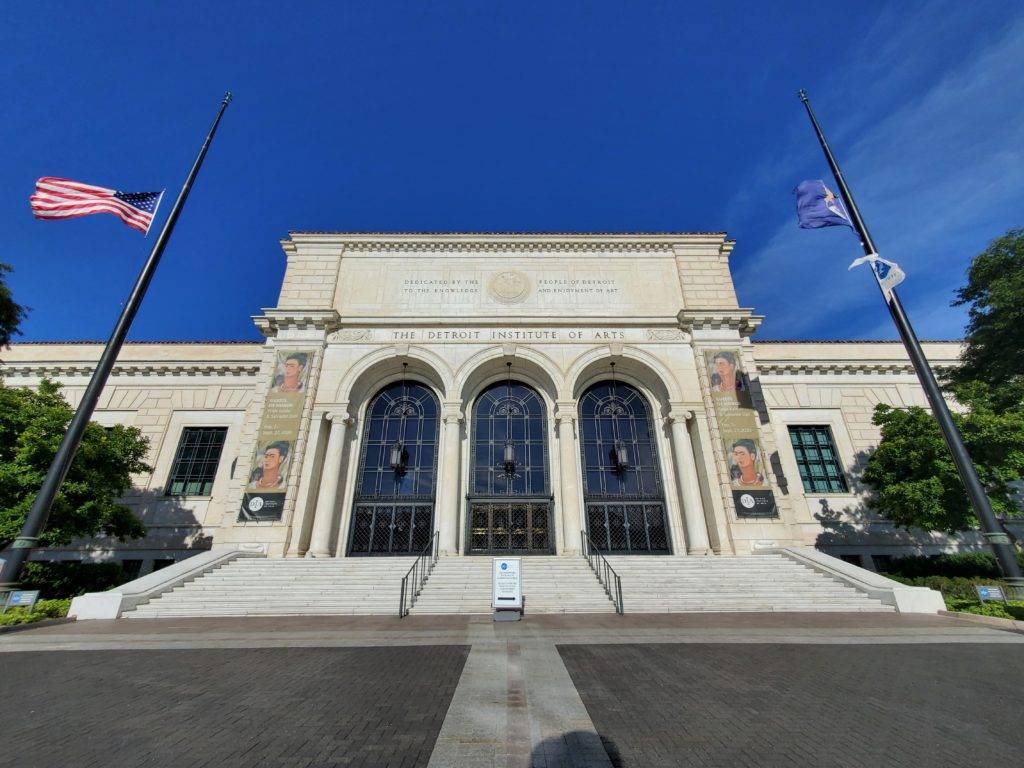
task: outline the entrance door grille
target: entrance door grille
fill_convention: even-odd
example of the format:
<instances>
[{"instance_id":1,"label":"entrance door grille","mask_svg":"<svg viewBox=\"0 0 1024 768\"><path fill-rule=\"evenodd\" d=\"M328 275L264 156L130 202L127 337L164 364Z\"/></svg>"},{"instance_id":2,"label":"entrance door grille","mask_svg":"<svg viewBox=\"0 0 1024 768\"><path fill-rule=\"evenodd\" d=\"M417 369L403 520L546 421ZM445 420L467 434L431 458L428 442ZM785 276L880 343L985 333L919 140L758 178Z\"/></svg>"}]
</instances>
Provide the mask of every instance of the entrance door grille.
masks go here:
<instances>
[{"instance_id":1,"label":"entrance door grille","mask_svg":"<svg viewBox=\"0 0 1024 768\"><path fill-rule=\"evenodd\" d=\"M589 535L598 549L611 552L656 554L670 552L663 505L659 502L599 502L587 501L587 510Z\"/></svg>"},{"instance_id":2,"label":"entrance door grille","mask_svg":"<svg viewBox=\"0 0 1024 768\"><path fill-rule=\"evenodd\" d=\"M368 555L413 554L422 551L430 540L433 530L432 519L433 503L403 503L357 503L353 511L352 534L349 553L353 556Z\"/></svg>"},{"instance_id":3,"label":"entrance door grille","mask_svg":"<svg viewBox=\"0 0 1024 768\"><path fill-rule=\"evenodd\" d=\"M551 540L551 506L549 502L496 501L492 502L473 502L470 507L470 523L469 554L547 554L553 551Z\"/></svg>"}]
</instances>

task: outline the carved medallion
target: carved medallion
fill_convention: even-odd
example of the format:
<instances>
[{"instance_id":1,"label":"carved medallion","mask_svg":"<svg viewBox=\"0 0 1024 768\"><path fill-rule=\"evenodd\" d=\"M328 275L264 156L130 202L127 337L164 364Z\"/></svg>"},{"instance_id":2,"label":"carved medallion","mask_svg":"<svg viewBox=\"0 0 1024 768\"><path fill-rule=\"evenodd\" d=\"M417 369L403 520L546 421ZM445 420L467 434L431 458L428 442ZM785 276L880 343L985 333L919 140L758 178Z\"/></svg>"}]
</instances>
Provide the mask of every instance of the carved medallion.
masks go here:
<instances>
[{"instance_id":1,"label":"carved medallion","mask_svg":"<svg viewBox=\"0 0 1024 768\"><path fill-rule=\"evenodd\" d=\"M518 271L504 271L494 275L489 282L488 289L490 296L501 303L514 304L523 302L529 294L531 289L530 281L526 274Z\"/></svg>"},{"instance_id":2,"label":"carved medallion","mask_svg":"<svg viewBox=\"0 0 1024 768\"><path fill-rule=\"evenodd\" d=\"M648 329L647 332L648 339L652 341L688 341L688 335L681 330L674 328L663 328L661 329Z\"/></svg>"},{"instance_id":3,"label":"carved medallion","mask_svg":"<svg viewBox=\"0 0 1024 768\"><path fill-rule=\"evenodd\" d=\"M370 341L373 337L373 333L372 329L364 328L345 328L330 334L329 339L331 341L351 342L362 341Z\"/></svg>"}]
</instances>

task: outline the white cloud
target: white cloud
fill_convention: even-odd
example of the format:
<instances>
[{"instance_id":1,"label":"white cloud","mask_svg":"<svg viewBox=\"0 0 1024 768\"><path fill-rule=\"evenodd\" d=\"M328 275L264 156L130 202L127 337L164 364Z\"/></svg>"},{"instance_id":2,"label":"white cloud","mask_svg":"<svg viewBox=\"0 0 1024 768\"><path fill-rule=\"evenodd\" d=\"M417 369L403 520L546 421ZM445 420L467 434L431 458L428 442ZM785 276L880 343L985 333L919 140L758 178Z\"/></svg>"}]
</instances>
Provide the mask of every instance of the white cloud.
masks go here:
<instances>
[{"instance_id":1,"label":"white cloud","mask_svg":"<svg viewBox=\"0 0 1024 768\"><path fill-rule=\"evenodd\" d=\"M1020 201L1024 196L1024 71L1024 19L1017 19L1000 35L982 42L976 34L972 50L936 47L936 40L949 32L951 21L941 17L938 29L899 25L882 18L868 38L883 36L886 29L898 29L891 40L874 39L870 61L833 68L833 78L848 98L854 84L873 95L870 79L903 62L895 79L901 84L881 83L884 96L895 96L905 87L903 104L883 114L866 115L854 102L841 107L835 97L822 99L824 123L882 255L899 262L909 276L900 292L921 337L954 337L961 334L964 312L948 306L972 256L1007 228L1023 224ZM765 336L894 336L867 270L845 271L850 260L861 253L855 235L843 229L805 231L797 229L791 191L802 169L818 167L828 183L827 167L807 125L806 136L802 146L785 151L755 171L752 182L732 204L732 218L749 215L771 197L770 215L778 216L779 226L763 247L744 259L741 241L734 270L741 301L768 314Z\"/></svg>"}]
</instances>

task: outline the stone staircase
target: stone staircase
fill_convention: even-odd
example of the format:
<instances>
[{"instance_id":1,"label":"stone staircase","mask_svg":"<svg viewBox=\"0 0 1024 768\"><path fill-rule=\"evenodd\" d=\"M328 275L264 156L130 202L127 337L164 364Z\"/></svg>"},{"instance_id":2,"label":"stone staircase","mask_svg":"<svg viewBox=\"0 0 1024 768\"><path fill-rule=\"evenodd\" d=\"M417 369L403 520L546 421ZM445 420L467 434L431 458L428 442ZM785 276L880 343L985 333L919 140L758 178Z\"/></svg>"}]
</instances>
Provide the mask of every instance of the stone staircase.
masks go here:
<instances>
[{"instance_id":1,"label":"stone staircase","mask_svg":"<svg viewBox=\"0 0 1024 768\"><path fill-rule=\"evenodd\" d=\"M622 579L624 613L727 612L741 611L762 612L890 612L895 609L843 583L779 554L767 554L758 556L733 557L609 556L608 561Z\"/></svg>"},{"instance_id":2,"label":"stone staircase","mask_svg":"<svg viewBox=\"0 0 1024 768\"><path fill-rule=\"evenodd\" d=\"M310 615L397 615L401 580L414 561L412 557L378 558L275 559L245 557L234 560L125 613L126 618Z\"/></svg>"},{"instance_id":3,"label":"stone staircase","mask_svg":"<svg viewBox=\"0 0 1024 768\"><path fill-rule=\"evenodd\" d=\"M125 618L314 615L397 615L400 581L414 561L412 557L288 559L238 558L125 613ZM623 602L626 614L681 612L822 612L890 611L894 608L784 556L769 554L746 557L611 556L607 559L622 579ZM614 613L614 605L582 556L533 556L521 558L526 613ZM441 557L411 610L411 614L490 614L492 557Z\"/></svg>"},{"instance_id":4,"label":"stone staircase","mask_svg":"<svg viewBox=\"0 0 1024 768\"><path fill-rule=\"evenodd\" d=\"M530 556L522 558L522 573L525 610L527 614L546 613L614 613L615 607L583 557ZM410 613L418 615L429 614L491 614L491 557L463 556L440 559Z\"/></svg>"}]
</instances>

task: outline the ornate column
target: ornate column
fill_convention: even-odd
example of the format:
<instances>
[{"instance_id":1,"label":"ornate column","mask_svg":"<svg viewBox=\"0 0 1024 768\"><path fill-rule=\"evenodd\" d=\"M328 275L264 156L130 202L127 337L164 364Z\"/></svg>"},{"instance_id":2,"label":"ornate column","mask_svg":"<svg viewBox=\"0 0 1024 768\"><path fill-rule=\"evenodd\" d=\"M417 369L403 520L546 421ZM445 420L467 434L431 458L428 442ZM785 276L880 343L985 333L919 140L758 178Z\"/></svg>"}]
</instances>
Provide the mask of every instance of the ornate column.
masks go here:
<instances>
[{"instance_id":1,"label":"ornate column","mask_svg":"<svg viewBox=\"0 0 1024 768\"><path fill-rule=\"evenodd\" d=\"M694 415L692 411L672 410L666 418L670 425L677 477L680 488L686 537L687 554L707 554L711 552L693 450L686 423Z\"/></svg>"},{"instance_id":2,"label":"ornate column","mask_svg":"<svg viewBox=\"0 0 1024 768\"><path fill-rule=\"evenodd\" d=\"M580 531L584 528L577 471L580 455L576 442L574 425L577 417L576 402L558 402L555 415L560 453L561 522L558 527L556 540L559 554L579 553Z\"/></svg>"},{"instance_id":3,"label":"ornate column","mask_svg":"<svg viewBox=\"0 0 1024 768\"><path fill-rule=\"evenodd\" d=\"M458 555L459 491L461 481L460 464L461 442L461 426L464 416L461 410L461 402L448 402L443 404L442 413L443 425L440 482L437 513L438 517L439 549L442 554Z\"/></svg>"},{"instance_id":4,"label":"ornate column","mask_svg":"<svg viewBox=\"0 0 1024 768\"><path fill-rule=\"evenodd\" d=\"M331 557L330 538L335 525L335 514L347 426L353 421L345 411L326 414L331 424L324 460L311 537L307 557Z\"/></svg>"}]
</instances>

